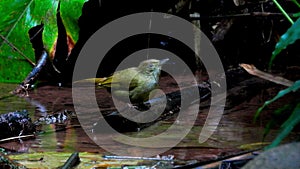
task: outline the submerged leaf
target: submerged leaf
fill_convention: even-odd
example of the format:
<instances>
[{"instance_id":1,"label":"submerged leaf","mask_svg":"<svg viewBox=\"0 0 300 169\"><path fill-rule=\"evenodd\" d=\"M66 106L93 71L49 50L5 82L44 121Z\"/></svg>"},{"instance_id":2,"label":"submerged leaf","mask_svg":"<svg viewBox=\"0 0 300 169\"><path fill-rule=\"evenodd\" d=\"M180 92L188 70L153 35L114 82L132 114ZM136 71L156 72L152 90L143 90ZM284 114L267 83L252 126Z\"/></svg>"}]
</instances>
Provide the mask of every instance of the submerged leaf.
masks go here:
<instances>
[{"instance_id":1,"label":"submerged leaf","mask_svg":"<svg viewBox=\"0 0 300 169\"><path fill-rule=\"evenodd\" d=\"M128 168L143 168L143 166L147 166L148 169L159 161L155 160L151 161L149 160L125 159L119 160L121 159L106 159L100 153L95 153L79 152L80 162L76 168L84 169L99 168L114 168L119 169L124 168L125 165ZM9 155L9 158L29 168L37 168L42 169L55 168L59 168L65 163L72 153L64 152L37 152L35 153L28 153L12 155Z\"/></svg>"},{"instance_id":2,"label":"submerged leaf","mask_svg":"<svg viewBox=\"0 0 300 169\"><path fill-rule=\"evenodd\" d=\"M271 143L269 142L255 142L257 143L244 144L240 146L239 145L239 149L246 150L251 150L258 149L262 148L267 145Z\"/></svg>"}]
</instances>

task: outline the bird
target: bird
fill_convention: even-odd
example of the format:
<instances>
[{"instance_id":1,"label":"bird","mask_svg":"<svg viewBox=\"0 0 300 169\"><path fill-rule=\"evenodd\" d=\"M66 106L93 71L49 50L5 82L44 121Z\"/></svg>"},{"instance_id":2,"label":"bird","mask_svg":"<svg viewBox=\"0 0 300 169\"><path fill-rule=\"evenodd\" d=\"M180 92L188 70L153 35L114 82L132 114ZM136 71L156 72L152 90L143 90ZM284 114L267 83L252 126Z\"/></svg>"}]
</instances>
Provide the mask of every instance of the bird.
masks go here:
<instances>
[{"instance_id":1,"label":"bird","mask_svg":"<svg viewBox=\"0 0 300 169\"><path fill-rule=\"evenodd\" d=\"M142 61L137 67L133 67L118 71L114 72L111 76L102 78L92 78L76 81L76 83L81 82L89 82L96 83L98 87L103 88L110 89L114 90L108 90L109 92L112 91L113 96L120 100L123 100L129 97L131 103L141 103L149 100L149 95L152 91L158 87L158 84L162 66L169 60L168 58L160 60L154 59L150 59Z\"/></svg>"}]
</instances>

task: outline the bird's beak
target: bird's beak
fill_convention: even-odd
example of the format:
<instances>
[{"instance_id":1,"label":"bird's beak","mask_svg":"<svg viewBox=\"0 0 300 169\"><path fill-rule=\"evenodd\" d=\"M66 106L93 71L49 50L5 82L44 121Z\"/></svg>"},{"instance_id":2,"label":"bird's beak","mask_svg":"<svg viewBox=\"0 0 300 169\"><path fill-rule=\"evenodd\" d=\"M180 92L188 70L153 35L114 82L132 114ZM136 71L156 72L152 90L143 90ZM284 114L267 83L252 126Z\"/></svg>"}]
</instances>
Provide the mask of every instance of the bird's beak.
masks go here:
<instances>
[{"instance_id":1,"label":"bird's beak","mask_svg":"<svg viewBox=\"0 0 300 169\"><path fill-rule=\"evenodd\" d=\"M160 60L160 61L159 65L162 66L164 64L168 61L169 61L169 58L164 59Z\"/></svg>"}]
</instances>

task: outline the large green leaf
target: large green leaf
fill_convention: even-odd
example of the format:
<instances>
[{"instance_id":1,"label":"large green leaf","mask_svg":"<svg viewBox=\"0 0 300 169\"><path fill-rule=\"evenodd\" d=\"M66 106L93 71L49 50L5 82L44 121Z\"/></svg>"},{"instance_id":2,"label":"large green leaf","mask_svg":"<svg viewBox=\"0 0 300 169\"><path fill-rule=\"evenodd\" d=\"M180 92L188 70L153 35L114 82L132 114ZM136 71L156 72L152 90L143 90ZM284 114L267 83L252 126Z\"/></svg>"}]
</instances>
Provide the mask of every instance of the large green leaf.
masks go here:
<instances>
[{"instance_id":1,"label":"large green leaf","mask_svg":"<svg viewBox=\"0 0 300 169\"><path fill-rule=\"evenodd\" d=\"M45 49L51 54L53 53L58 34L56 13L59 4L59 0L0 0L0 34L8 41L12 44L31 60L34 61L34 54L28 34L29 29L40 24L44 24L43 39ZM2 39L0 39L0 81L5 82L19 82L25 78L32 68L32 66L25 60L23 56L14 50ZM77 20L81 14L82 5L86 0L61 0L61 8L60 10L62 19L67 31L70 40L74 43L77 41L79 31Z\"/></svg>"},{"instance_id":2,"label":"large green leaf","mask_svg":"<svg viewBox=\"0 0 300 169\"><path fill-rule=\"evenodd\" d=\"M300 80L297 81L291 86L283 90L279 91L277 95L271 99L267 101L265 101L265 102L257 111L254 118L255 122L256 120L260 114L263 109L270 104L278 99L291 92L292 92L296 91L300 89Z\"/></svg>"},{"instance_id":3,"label":"large green leaf","mask_svg":"<svg viewBox=\"0 0 300 169\"><path fill-rule=\"evenodd\" d=\"M300 17L287 31L286 33L282 35L278 43L276 44L275 49L272 54L271 59L269 65L269 67L271 67L274 60L277 55L289 45L294 43L296 40L300 39Z\"/></svg>"},{"instance_id":4,"label":"large green leaf","mask_svg":"<svg viewBox=\"0 0 300 169\"><path fill-rule=\"evenodd\" d=\"M77 42L79 34L79 29L77 21L81 14L82 8L84 2L89 1L87 0L60 0L62 1L60 9L61 15L62 20L64 25L65 25L68 37L71 38L71 39L73 43Z\"/></svg>"},{"instance_id":5,"label":"large green leaf","mask_svg":"<svg viewBox=\"0 0 300 169\"><path fill-rule=\"evenodd\" d=\"M280 144L280 143L292 130L296 125L300 123L300 103L293 104L289 103L275 111L275 115L279 115L290 110L292 107L293 111L289 117L281 126L279 134L277 136L270 145L265 148L267 149L275 147ZM298 80L291 86L283 90L279 91L277 95L270 100L266 101L257 111L254 117L255 122L261 112L265 107L282 97L291 92L294 92L300 89L300 80ZM275 119L271 119L265 128L264 137L267 135L270 130L271 126L276 122Z\"/></svg>"}]
</instances>

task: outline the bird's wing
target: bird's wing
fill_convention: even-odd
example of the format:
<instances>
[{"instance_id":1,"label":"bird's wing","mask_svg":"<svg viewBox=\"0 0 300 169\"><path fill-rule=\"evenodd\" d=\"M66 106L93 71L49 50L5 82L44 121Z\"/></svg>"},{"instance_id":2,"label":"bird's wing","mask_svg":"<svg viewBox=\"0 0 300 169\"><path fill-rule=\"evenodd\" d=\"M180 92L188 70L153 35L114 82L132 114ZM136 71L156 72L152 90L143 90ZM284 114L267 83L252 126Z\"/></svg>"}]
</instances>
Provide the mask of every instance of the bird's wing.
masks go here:
<instances>
[{"instance_id":1,"label":"bird's wing","mask_svg":"<svg viewBox=\"0 0 300 169\"><path fill-rule=\"evenodd\" d=\"M138 79L135 77L139 74L138 73L136 68L129 68L127 69L115 72L112 76L108 77L104 80L97 84L100 86L105 87L114 87L120 89L120 88L124 88L125 89L128 84L128 82L130 82L129 86L130 84L129 90L133 87L137 86L138 84Z\"/></svg>"},{"instance_id":2,"label":"bird's wing","mask_svg":"<svg viewBox=\"0 0 300 169\"><path fill-rule=\"evenodd\" d=\"M149 99L149 94L152 90L156 88L158 84L157 84L156 80L151 77L145 76L139 76L138 79L139 77L138 85L136 85L134 89L133 87L130 91L130 96L132 100L139 101L145 101Z\"/></svg>"},{"instance_id":3,"label":"bird's wing","mask_svg":"<svg viewBox=\"0 0 300 169\"><path fill-rule=\"evenodd\" d=\"M108 77L104 80L102 81L98 81L100 82L96 84L100 87L111 87L112 76L110 76Z\"/></svg>"},{"instance_id":4,"label":"bird's wing","mask_svg":"<svg viewBox=\"0 0 300 169\"><path fill-rule=\"evenodd\" d=\"M113 87L120 89L118 88L123 88L125 89L128 84L128 82L130 82L129 86L130 84L129 90L131 90L137 86L138 86L139 80L139 78L137 76L139 75L139 71L138 73L137 68L129 68L127 69L115 72L112 76L101 78L92 78L76 81L73 83L94 83L98 85L98 87L110 88Z\"/></svg>"}]
</instances>

